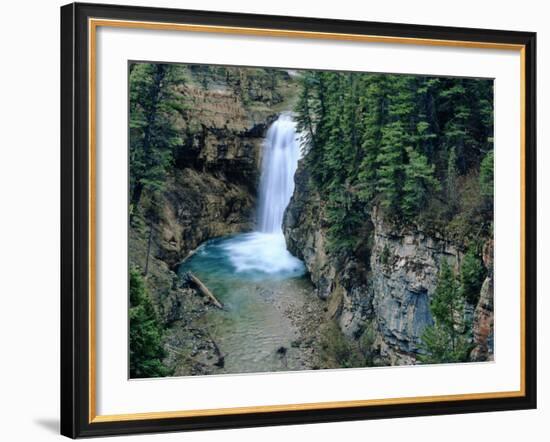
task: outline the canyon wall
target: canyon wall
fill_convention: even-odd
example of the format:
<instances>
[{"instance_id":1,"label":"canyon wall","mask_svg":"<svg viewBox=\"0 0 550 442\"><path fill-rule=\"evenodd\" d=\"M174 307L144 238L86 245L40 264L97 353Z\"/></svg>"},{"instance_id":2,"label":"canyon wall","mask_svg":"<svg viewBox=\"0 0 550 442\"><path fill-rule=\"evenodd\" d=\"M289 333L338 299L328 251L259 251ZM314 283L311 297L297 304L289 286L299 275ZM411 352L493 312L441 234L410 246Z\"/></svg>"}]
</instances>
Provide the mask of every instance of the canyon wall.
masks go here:
<instances>
[{"instance_id":1,"label":"canyon wall","mask_svg":"<svg viewBox=\"0 0 550 442\"><path fill-rule=\"evenodd\" d=\"M331 252L327 244L327 231L328 223L325 211L325 203L315 190L302 163L296 175L296 190L285 215L284 230L289 250L305 262L319 297L327 300L330 314L345 334L352 338L358 338L367 329L374 330L374 338L371 344L379 365L413 364L417 362L422 334L426 327L434 324L430 309L430 300L436 290L439 269L444 259L458 275L461 267L463 255L463 245L446 239L436 232L427 232L418 226L398 225L388 220L376 205L364 218L363 235L352 252ZM465 319L473 321L471 360L492 360L493 287L492 258L492 241L486 241L483 254L487 275L483 284L477 305L465 305Z\"/></svg>"}]
</instances>

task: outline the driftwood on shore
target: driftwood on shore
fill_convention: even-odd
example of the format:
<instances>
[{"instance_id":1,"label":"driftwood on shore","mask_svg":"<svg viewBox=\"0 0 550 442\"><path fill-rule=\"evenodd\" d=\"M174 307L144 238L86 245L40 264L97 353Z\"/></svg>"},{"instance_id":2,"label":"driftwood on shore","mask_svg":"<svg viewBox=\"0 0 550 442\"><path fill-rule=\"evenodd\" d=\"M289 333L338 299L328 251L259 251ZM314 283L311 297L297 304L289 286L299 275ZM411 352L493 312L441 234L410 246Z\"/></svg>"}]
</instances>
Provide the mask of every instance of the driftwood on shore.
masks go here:
<instances>
[{"instance_id":1,"label":"driftwood on shore","mask_svg":"<svg viewBox=\"0 0 550 442\"><path fill-rule=\"evenodd\" d=\"M221 309L225 309L223 305L214 295L202 282L200 279L190 272L186 273L187 278L203 295L207 297L212 304Z\"/></svg>"}]
</instances>

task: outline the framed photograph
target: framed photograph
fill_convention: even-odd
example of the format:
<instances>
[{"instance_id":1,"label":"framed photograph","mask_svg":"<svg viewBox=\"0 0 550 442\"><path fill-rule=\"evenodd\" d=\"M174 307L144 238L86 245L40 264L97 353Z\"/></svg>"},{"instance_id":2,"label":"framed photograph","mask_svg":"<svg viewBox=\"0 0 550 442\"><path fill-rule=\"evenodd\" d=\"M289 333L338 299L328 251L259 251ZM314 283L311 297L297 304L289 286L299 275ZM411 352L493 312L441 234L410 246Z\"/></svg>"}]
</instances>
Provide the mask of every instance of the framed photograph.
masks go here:
<instances>
[{"instance_id":1,"label":"framed photograph","mask_svg":"<svg viewBox=\"0 0 550 442\"><path fill-rule=\"evenodd\" d=\"M535 33L89 4L72 4L61 7L61 433L72 437L289 424L536 408L536 254Z\"/></svg>"}]
</instances>

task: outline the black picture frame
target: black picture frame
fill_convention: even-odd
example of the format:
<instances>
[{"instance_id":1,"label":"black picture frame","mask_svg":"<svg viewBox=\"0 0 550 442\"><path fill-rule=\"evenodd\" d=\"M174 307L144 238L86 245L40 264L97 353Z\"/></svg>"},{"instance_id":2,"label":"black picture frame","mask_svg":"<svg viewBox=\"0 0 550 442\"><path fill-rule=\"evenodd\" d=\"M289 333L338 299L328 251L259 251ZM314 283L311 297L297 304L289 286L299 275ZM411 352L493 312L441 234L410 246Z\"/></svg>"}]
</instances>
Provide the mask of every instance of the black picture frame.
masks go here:
<instances>
[{"instance_id":1,"label":"black picture frame","mask_svg":"<svg viewBox=\"0 0 550 442\"><path fill-rule=\"evenodd\" d=\"M61 434L72 438L123 434L246 427L463 413L536 408L536 101L536 33L525 32L321 19L173 9L72 3L61 8ZM90 223L89 203L90 199L88 142L89 138L89 85L88 81L89 45L88 18L94 18L169 23L181 23L216 26L378 36L419 39L521 45L524 52L524 255L523 287L524 291L524 396L360 406L288 411L257 412L211 416L153 418L102 422L90 420L90 340L89 267L90 245L88 235Z\"/></svg>"}]
</instances>

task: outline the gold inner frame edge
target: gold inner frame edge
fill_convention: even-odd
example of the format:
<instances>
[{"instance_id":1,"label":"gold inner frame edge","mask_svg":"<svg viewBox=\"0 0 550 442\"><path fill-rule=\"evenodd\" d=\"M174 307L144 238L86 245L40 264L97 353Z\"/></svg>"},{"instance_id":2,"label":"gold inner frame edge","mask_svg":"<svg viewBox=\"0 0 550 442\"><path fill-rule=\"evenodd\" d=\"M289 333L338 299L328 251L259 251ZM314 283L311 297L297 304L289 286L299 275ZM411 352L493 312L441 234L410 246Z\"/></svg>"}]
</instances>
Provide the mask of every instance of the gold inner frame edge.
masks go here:
<instances>
[{"instance_id":1,"label":"gold inner frame edge","mask_svg":"<svg viewBox=\"0 0 550 442\"><path fill-rule=\"evenodd\" d=\"M525 300L525 173L526 126L525 115L526 100L525 45L500 43L383 36L355 34L222 26L88 18L88 50L89 138L88 142L89 152L89 269L89 381L88 422L93 423L208 416L237 415L251 413L265 413L287 411L321 410L326 409L452 401L524 397L526 392L525 365L525 341L526 337L525 318L526 309ZM519 51L520 57L520 237L520 390L512 391L394 398L293 404L252 406L228 408L187 410L101 415L96 415L96 286L95 282L96 266L96 133L96 31L99 26L107 27L213 33L226 34L350 41L393 44L401 44Z\"/></svg>"}]
</instances>

